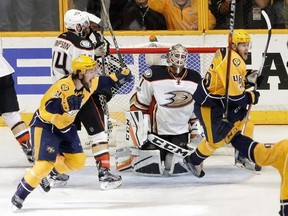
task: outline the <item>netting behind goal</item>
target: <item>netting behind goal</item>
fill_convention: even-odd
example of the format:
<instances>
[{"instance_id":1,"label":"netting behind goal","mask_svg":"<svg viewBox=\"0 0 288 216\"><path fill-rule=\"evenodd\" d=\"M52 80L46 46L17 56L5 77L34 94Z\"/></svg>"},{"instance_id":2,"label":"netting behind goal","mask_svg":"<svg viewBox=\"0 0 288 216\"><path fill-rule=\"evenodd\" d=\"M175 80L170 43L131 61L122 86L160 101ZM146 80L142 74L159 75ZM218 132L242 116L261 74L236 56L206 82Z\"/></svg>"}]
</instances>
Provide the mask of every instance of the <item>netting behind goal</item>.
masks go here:
<instances>
[{"instance_id":1,"label":"netting behind goal","mask_svg":"<svg viewBox=\"0 0 288 216\"><path fill-rule=\"evenodd\" d=\"M111 100L108 104L110 115L110 119L112 122L113 128L110 134L109 143L110 146L115 146L124 145L125 139L126 122L125 117L125 112L129 110L129 100L139 85L140 78L147 69L151 64L158 64L166 65L166 55L169 49L170 48L152 48L121 48L120 51L126 64L130 69L134 77L133 81L125 84ZM216 47L187 47L189 53L187 62L185 67L198 71L203 76L207 70L210 64L213 57L214 52L219 48ZM116 51L112 49L111 54L112 52L113 56Z\"/></svg>"}]
</instances>

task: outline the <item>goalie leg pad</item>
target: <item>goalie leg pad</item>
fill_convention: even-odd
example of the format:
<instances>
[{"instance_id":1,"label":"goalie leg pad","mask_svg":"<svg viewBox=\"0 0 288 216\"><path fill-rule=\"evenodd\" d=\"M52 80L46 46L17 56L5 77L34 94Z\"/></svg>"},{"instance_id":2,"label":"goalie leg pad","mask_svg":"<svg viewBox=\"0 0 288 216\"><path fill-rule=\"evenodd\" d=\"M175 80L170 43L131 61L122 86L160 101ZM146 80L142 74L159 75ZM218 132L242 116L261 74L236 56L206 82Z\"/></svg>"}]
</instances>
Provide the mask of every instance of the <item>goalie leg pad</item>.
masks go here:
<instances>
[{"instance_id":1,"label":"goalie leg pad","mask_svg":"<svg viewBox=\"0 0 288 216\"><path fill-rule=\"evenodd\" d=\"M147 139L149 128L149 115L145 114L144 114L140 111L128 111L130 112L126 112L126 121L127 125L126 134L126 140L128 144L129 145L133 145L139 148L144 144Z\"/></svg>"},{"instance_id":2,"label":"goalie leg pad","mask_svg":"<svg viewBox=\"0 0 288 216\"><path fill-rule=\"evenodd\" d=\"M131 147L125 147L117 149L116 150L115 154L116 170L121 171L123 171L131 168L131 158L132 160L131 153Z\"/></svg>"},{"instance_id":3,"label":"goalie leg pad","mask_svg":"<svg viewBox=\"0 0 288 216\"><path fill-rule=\"evenodd\" d=\"M164 172L165 167L162 165L160 157L160 151L158 150L144 150L136 149L132 148L131 151L132 159L131 163L133 172L136 174L148 176L162 176Z\"/></svg>"},{"instance_id":4,"label":"goalie leg pad","mask_svg":"<svg viewBox=\"0 0 288 216\"><path fill-rule=\"evenodd\" d=\"M188 171L183 165L182 167L183 162L183 158L175 154L169 153L167 153L165 160L165 168L169 170L169 175L175 176L180 175L187 174L188 172Z\"/></svg>"}]
</instances>

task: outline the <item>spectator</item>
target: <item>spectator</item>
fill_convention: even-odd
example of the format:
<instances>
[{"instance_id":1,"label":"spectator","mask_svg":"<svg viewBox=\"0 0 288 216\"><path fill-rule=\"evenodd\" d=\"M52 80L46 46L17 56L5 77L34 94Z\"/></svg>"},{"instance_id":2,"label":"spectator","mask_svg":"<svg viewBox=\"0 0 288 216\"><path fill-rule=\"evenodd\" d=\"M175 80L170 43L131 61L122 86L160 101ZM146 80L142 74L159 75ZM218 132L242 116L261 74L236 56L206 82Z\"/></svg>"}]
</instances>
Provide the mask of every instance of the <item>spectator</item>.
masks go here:
<instances>
[{"instance_id":1,"label":"spectator","mask_svg":"<svg viewBox=\"0 0 288 216\"><path fill-rule=\"evenodd\" d=\"M261 10L268 6L270 0L238 0L236 3L235 17L234 22L234 29L241 28L245 29L250 28L266 28L266 23L263 16L261 16ZM230 8L231 0L211 0L211 4L209 8L215 17L216 19L216 25L215 29L229 29Z\"/></svg>"},{"instance_id":2,"label":"spectator","mask_svg":"<svg viewBox=\"0 0 288 216\"><path fill-rule=\"evenodd\" d=\"M285 20L283 11L284 5L284 0L270 0L270 6L268 11L267 9L267 12L270 18L271 22L272 28L277 29L284 29L285 27Z\"/></svg>"},{"instance_id":3,"label":"spectator","mask_svg":"<svg viewBox=\"0 0 288 216\"><path fill-rule=\"evenodd\" d=\"M123 9L127 8L130 0L120 0L122 1L116 0L105 0L106 6L106 8L109 8L109 16L112 27L115 30L121 30L123 27L123 18L127 16L127 12ZM101 2L100 0L94 1L96 0L89 0L88 3L87 7L87 11L99 17L101 17L102 22L103 20L103 25L106 30L107 27L106 18L103 13L102 11L102 7Z\"/></svg>"},{"instance_id":4,"label":"spectator","mask_svg":"<svg viewBox=\"0 0 288 216\"><path fill-rule=\"evenodd\" d=\"M288 0L285 0L284 5L283 12L285 23L285 27L287 30L288 26Z\"/></svg>"},{"instance_id":5,"label":"spectator","mask_svg":"<svg viewBox=\"0 0 288 216\"><path fill-rule=\"evenodd\" d=\"M125 10L127 15L123 17L124 25L121 29L122 30L166 30L167 28L165 20L162 14L161 14L157 12L148 7L148 0L130 0L128 5L127 3L127 9L124 8L124 12Z\"/></svg>"},{"instance_id":6,"label":"spectator","mask_svg":"<svg viewBox=\"0 0 288 216\"><path fill-rule=\"evenodd\" d=\"M166 21L167 26L168 30L199 30L198 22L199 16L198 9L198 5L200 2L200 0L149 0L148 5L151 9L163 15ZM216 23L215 18L209 10L208 19L209 29L213 29Z\"/></svg>"}]
</instances>

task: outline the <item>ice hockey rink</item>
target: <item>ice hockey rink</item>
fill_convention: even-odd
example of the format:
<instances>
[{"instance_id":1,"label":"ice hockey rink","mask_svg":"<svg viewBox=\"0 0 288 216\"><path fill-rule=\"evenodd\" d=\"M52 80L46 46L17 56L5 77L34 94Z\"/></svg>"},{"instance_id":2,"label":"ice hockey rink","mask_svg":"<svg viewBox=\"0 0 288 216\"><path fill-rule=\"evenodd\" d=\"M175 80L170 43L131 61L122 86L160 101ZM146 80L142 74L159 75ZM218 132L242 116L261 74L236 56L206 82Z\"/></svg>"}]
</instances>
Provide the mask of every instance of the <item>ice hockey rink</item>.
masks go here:
<instances>
[{"instance_id":1,"label":"ice hockey rink","mask_svg":"<svg viewBox=\"0 0 288 216\"><path fill-rule=\"evenodd\" d=\"M69 216L79 215L86 216L90 215L99 216L157 216L161 215L170 216L180 215L191 216L269 216L278 215L279 207L279 196L280 178L276 170L266 166L260 175L235 167L232 156L212 156L206 160L204 169L206 174L203 178L199 179L191 175L172 177L165 176L161 177L149 177L137 176L130 171L121 172L123 183L121 187L117 189L104 191L100 190L93 158L88 157L86 167L80 172L71 173L69 182L65 188L53 188L50 192L45 194L36 188L25 201L23 208L15 213L11 211L10 199L15 191L18 183L29 166L26 162L25 157L8 128L0 127L0 143L1 147L0 158L0 211L2 216L16 215L39 216ZM273 142L287 137L288 126L255 126L255 140L265 142ZM24 165L19 167L19 162ZM112 170L116 169L112 165Z\"/></svg>"}]
</instances>

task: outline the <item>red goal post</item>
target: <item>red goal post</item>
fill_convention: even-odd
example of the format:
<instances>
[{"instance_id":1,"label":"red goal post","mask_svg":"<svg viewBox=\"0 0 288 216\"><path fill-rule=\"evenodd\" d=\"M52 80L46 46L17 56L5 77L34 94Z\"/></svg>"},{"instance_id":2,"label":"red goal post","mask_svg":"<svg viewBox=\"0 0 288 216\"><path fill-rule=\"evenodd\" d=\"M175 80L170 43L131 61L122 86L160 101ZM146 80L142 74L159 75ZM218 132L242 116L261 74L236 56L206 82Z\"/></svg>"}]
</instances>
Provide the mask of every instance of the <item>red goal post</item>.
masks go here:
<instances>
[{"instance_id":1,"label":"red goal post","mask_svg":"<svg viewBox=\"0 0 288 216\"><path fill-rule=\"evenodd\" d=\"M110 119L113 125L113 129L110 136L109 145L112 146L118 145L122 142L125 142L125 130L126 123L125 116L125 112L129 110L129 100L138 87L141 76L147 69L151 63L154 64L161 64L165 65L166 61L166 55L170 48L164 47L134 47L132 48L120 48L120 52L126 64L130 69L134 77L134 81L130 83L126 83L111 100L108 104L110 115ZM198 71L203 76L207 70L210 65L215 52L220 47L202 47L187 47L188 53L189 53L187 61L186 67ZM116 54L116 49L111 47L110 52L112 55Z\"/></svg>"}]
</instances>

